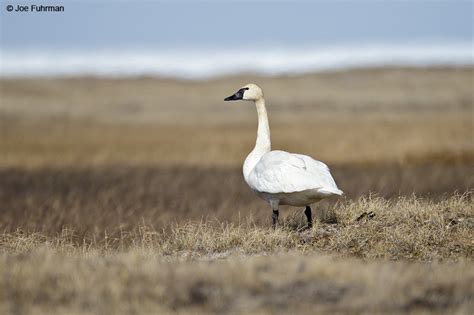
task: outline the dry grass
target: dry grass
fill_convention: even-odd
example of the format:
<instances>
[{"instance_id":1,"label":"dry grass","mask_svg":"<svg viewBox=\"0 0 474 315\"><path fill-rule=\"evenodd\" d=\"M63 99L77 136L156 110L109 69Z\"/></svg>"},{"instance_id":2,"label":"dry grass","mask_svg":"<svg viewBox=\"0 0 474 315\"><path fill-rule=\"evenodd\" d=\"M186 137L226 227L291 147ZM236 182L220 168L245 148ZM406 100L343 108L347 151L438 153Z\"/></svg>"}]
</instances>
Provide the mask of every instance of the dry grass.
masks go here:
<instances>
[{"instance_id":1,"label":"dry grass","mask_svg":"<svg viewBox=\"0 0 474 315\"><path fill-rule=\"evenodd\" d=\"M40 314L199 314L222 313L245 314L284 314L293 313L304 314L325 313L359 314L374 313L392 314L409 313L444 314L469 314L474 306L474 269L471 262L461 262L446 264L429 264L397 262L364 262L353 259L342 259L321 255L280 254L266 257L254 257L230 256L225 260L171 262L135 251L104 256L96 253L64 255L42 248L22 255L0 255L0 263L2 292L0 309L3 313Z\"/></svg>"},{"instance_id":2,"label":"dry grass","mask_svg":"<svg viewBox=\"0 0 474 315\"><path fill-rule=\"evenodd\" d=\"M381 69L349 71L274 78L246 76L205 81L178 81L149 78L135 79L108 79L78 78L74 79L0 80L1 94L1 152L0 167L26 167L91 166L116 164L143 165L238 166L255 142L256 118L254 105L244 102L229 104L222 99L244 83L256 80L266 92L274 148L309 154L329 163L397 163L414 160L429 161L433 158L474 161L472 112L474 101L473 91L473 68L454 69Z\"/></svg>"},{"instance_id":3,"label":"dry grass","mask_svg":"<svg viewBox=\"0 0 474 315\"><path fill-rule=\"evenodd\" d=\"M2 235L0 241L1 286L5 289L0 297L1 305L6 312L37 313L150 313L213 313L229 312L245 314L249 312L268 313L351 313L368 312L385 313L418 312L468 314L474 306L474 239L474 218L471 195L451 197L438 203L413 197L389 201L379 198L364 198L355 202L337 204L334 224L318 222L311 230L303 230L302 217L294 216L286 219L277 231L248 222L238 225L214 222L179 223L159 232L143 226L134 232L129 231L116 238L105 235L101 238L82 239L69 229L53 237L19 231ZM358 220L364 211L375 214Z\"/></svg>"},{"instance_id":4,"label":"dry grass","mask_svg":"<svg viewBox=\"0 0 474 315\"><path fill-rule=\"evenodd\" d=\"M294 212L282 219L278 231L273 231L269 224L262 226L247 217L237 224L222 222L213 219L197 222L190 221L170 224L162 229L157 230L147 225L141 225L132 229L116 228L121 230L120 234L111 234L104 229L100 235L80 234L70 229L65 229L52 236L19 230L3 234L0 245L3 251L10 253L26 252L45 244L60 252L97 250L104 251L143 249L162 256L179 256L183 254L195 256L208 256L236 251L245 254L255 254L270 253L281 250L296 250L304 252L317 250L370 259L376 258L420 260L424 261L439 260L456 260L460 258L473 258L474 242L473 244L474 214L470 193L460 196L456 195L438 202L414 197L407 198L403 197L391 201L378 197L366 197L353 202L339 202L310 230L306 230L302 214ZM360 218L365 213L371 214Z\"/></svg>"},{"instance_id":5,"label":"dry grass","mask_svg":"<svg viewBox=\"0 0 474 315\"><path fill-rule=\"evenodd\" d=\"M169 124L195 124L198 120L202 125L225 124L231 123L238 124L255 120L254 109L250 103L224 103L222 99L247 82L256 82L264 88L272 121L308 122L323 114L351 112L351 118L377 113L387 117L394 113L411 112L421 115L434 111L444 113L471 110L473 105L472 101L473 67L459 68L403 69L392 68L368 69L311 74L298 76L264 77L252 75L216 79L207 81L180 81L155 78L117 79L83 78L59 79L1 79L0 84L5 118L15 121L38 119L47 119L63 124L72 121L143 123L148 122L154 125Z\"/></svg>"},{"instance_id":6,"label":"dry grass","mask_svg":"<svg viewBox=\"0 0 474 315\"><path fill-rule=\"evenodd\" d=\"M271 212L267 204L249 190L243 179L241 168L139 167L117 167L53 168L26 170L17 168L0 170L0 230L10 232L20 229L54 235L66 227L74 230L81 235L102 235L105 231L115 237L124 230L132 230L145 223L157 229L175 222L216 218L222 221L237 223L242 219L252 216L258 225L268 225ZM399 195L410 196L414 193L433 200L441 200L454 193L469 191L474 187L474 175L469 164L434 164L404 165L392 164L368 166L334 166L332 170L335 178L346 194L347 202L372 193L385 198L396 199ZM325 212L335 202L319 203L314 208L316 214L323 218ZM282 208L282 215L286 216L294 210Z\"/></svg>"},{"instance_id":7,"label":"dry grass","mask_svg":"<svg viewBox=\"0 0 474 315\"><path fill-rule=\"evenodd\" d=\"M247 122L223 124L218 121L206 124L175 125L171 122L154 126L147 124L99 124L75 121L65 124L50 122L30 122L5 123L0 137L2 154L0 167L65 167L122 165L214 167L240 166L254 145L256 128L256 117L249 117ZM279 122L271 119L273 148L311 155L330 164L361 164L427 162L464 162L474 163L474 148L471 140L473 128L470 112L463 111L452 113L395 113L388 115L364 115L334 112L330 115L308 112L303 120L288 115L285 121ZM255 109L248 107L254 116ZM270 116L273 110L269 107ZM311 121L305 122L309 116Z\"/></svg>"},{"instance_id":8,"label":"dry grass","mask_svg":"<svg viewBox=\"0 0 474 315\"><path fill-rule=\"evenodd\" d=\"M305 224L302 213L293 212L282 219L278 230L273 231L268 224L259 226L249 217L237 224L222 222L213 219L198 222L189 221L170 224L162 229L157 230L144 223L132 229L121 229L120 234L111 234L104 230L98 235L82 235L71 229L65 229L52 236L36 233L17 231L3 234L0 245L3 251L11 253L27 252L43 244L50 244L54 249L62 252L98 250L102 251L131 250L138 248L152 252L156 255L169 256L179 256L183 254L195 256L209 256L236 251L245 254L271 253L282 250L320 251L364 258L406 259L427 261L436 260L457 260L461 258L473 258L474 242L473 244L474 215L470 193L460 196L456 195L439 202L413 197L407 198L403 197L390 201L377 197L362 198L354 202L339 202L310 230L304 229ZM371 213L368 217L358 218L365 213Z\"/></svg>"}]
</instances>

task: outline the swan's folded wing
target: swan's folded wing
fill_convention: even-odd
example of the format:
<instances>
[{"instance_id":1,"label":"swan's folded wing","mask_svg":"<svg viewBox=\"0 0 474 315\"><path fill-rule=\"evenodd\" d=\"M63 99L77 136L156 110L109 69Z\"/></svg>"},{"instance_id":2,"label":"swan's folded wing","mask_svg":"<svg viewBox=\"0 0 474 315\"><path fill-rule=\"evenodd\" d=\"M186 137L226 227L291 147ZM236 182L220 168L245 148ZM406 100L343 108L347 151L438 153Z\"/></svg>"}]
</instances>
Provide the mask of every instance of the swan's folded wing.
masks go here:
<instances>
[{"instance_id":1,"label":"swan's folded wing","mask_svg":"<svg viewBox=\"0 0 474 315\"><path fill-rule=\"evenodd\" d=\"M331 195L335 193L339 195L343 193L337 187L331 175L328 167L323 163L315 160L308 156L280 151L271 151L263 156L252 171L250 175L249 183L252 189L260 192L275 193L290 193L312 189L316 189L323 194Z\"/></svg>"}]
</instances>

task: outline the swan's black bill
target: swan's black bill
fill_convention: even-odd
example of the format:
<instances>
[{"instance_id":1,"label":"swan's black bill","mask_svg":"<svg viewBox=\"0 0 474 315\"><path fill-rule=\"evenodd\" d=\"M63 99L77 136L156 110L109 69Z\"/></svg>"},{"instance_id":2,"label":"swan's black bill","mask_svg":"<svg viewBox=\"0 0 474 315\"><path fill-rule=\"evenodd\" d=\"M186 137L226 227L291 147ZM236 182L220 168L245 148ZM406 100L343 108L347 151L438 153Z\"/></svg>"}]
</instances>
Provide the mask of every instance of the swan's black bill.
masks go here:
<instances>
[{"instance_id":1,"label":"swan's black bill","mask_svg":"<svg viewBox=\"0 0 474 315\"><path fill-rule=\"evenodd\" d=\"M234 94L225 98L224 101L228 101L241 100L243 99L243 97L245 90L248 90L248 88L242 88Z\"/></svg>"}]
</instances>

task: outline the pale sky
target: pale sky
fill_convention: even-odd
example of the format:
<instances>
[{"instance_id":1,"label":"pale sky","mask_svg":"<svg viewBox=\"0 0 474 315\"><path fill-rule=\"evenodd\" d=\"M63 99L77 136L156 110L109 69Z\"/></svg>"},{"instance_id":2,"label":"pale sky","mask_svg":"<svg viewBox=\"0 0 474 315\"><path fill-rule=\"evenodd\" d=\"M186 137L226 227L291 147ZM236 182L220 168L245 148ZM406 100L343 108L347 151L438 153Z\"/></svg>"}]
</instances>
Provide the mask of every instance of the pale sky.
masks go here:
<instances>
[{"instance_id":1,"label":"pale sky","mask_svg":"<svg viewBox=\"0 0 474 315\"><path fill-rule=\"evenodd\" d=\"M263 2L232 1L218 2L213 1L201 2L107 1L53 1L65 7L65 13L6 12L6 4L18 5L19 1L1 0L1 49L43 49L155 48L194 47L209 47L218 46L230 49L234 47L242 48L254 46L322 45L354 43L446 42L472 42L473 26L473 5L471 1L367 1ZM29 5L35 2L21 1Z\"/></svg>"}]
</instances>

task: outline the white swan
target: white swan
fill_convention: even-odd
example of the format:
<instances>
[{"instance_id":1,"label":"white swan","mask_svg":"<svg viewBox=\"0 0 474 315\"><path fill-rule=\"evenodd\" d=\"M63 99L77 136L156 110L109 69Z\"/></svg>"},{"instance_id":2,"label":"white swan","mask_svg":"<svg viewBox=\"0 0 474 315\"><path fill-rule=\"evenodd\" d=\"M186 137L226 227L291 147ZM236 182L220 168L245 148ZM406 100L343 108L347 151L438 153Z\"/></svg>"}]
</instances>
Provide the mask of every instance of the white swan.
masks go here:
<instances>
[{"instance_id":1,"label":"white swan","mask_svg":"<svg viewBox=\"0 0 474 315\"><path fill-rule=\"evenodd\" d=\"M340 196L344 193L339 190L327 166L323 163L305 155L289 153L284 151L271 151L270 132L267 113L262 89L254 84L248 84L240 89L234 94L224 99L225 101L244 100L255 102L258 115L258 127L256 143L254 148L247 157L243 166L243 173L245 180L252 190L269 203L273 210L272 219L272 224L275 229L279 214L279 205L306 206L305 213L308 223L308 227L312 228L312 217L310 205L324 198L336 195Z\"/></svg>"}]
</instances>

